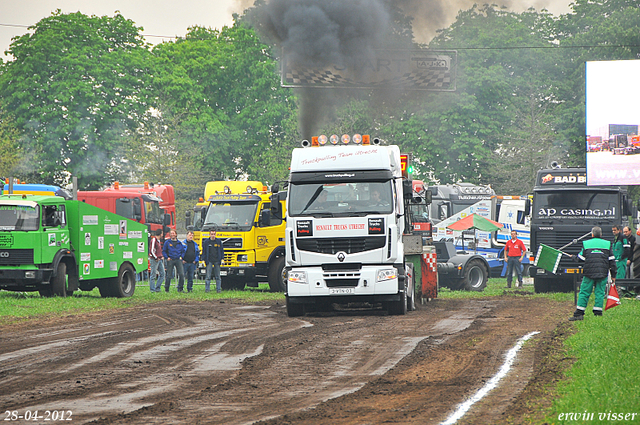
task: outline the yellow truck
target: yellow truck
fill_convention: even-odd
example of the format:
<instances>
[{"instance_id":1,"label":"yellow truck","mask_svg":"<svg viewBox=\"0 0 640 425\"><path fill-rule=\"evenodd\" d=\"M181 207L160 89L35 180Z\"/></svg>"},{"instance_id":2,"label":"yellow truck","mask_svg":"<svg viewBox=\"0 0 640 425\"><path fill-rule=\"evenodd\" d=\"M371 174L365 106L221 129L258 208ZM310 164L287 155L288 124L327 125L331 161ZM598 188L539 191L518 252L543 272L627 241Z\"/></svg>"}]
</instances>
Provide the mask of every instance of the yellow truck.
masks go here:
<instances>
[{"instance_id":1,"label":"yellow truck","mask_svg":"<svg viewBox=\"0 0 640 425\"><path fill-rule=\"evenodd\" d=\"M202 239L207 238L210 230L216 230L218 238L222 240L225 253L221 271L223 289L243 289L246 285L256 287L259 282L268 282L272 291L284 291L284 283L282 276L285 259L285 223L270 212L271 194L261 182L253 181L213 181L206 184L204 198L195 205L193 218L187 215L187 221L193 224L187 227L194 230L194 238L202 248ZM283 211L285 207L286 194L279 195ZM199 275L204 274L204 262L200 262Z\"/></svg>"}]
</instances>

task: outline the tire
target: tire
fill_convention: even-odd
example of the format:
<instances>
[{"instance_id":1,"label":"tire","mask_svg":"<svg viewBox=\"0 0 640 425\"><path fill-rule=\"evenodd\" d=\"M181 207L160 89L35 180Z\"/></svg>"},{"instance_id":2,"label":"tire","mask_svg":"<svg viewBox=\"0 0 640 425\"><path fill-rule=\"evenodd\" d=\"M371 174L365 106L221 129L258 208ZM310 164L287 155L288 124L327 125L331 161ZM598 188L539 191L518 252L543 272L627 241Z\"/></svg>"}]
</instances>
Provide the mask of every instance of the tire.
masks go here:
<instances>
[{"instance_id":1,"label":"tire","mask_svg":"<svg viewBox=\"0 0 640 425\"><path fill-rule=\"evenodd\" d=\"M244 290L245 286L246 286L246 282L244 278L232 277L221 277L221 289L226 291L231 290ZM212 277L211 285L215 286L215 279Z\"/></svg>"},{"instance_id":2,"label":"tire","mask_svg":"<svg viewBox=\"0 0 640 425\"><path fill-rule=\"evenodd\" d=\"M50 284L51 288L51 292L53 296L66 297L67 293L66 289L67 283L66 268L66 264L63 262L59 262L57 269L56 276L51 278Z\"/></svg>"},{"instance_id":3,"label":"tire","mask_svg":"<svg viewBox=\"0 0 640 425\"><path fill-rule=\"evenodd\" d=\"M285 292L285 283L283 277L283 271L285 264L285 257L278 257L270 264L268 272L268 278L269 286L272 292Z\"/></svg>"},{"instance_id":4,"label":"tire","mask_svg":"<svg viewBox=\"0 0 640 425\"><path fill-rule=\"evenodd\" d=\"M408 301L407 292L406 290L402 292L401 300L389 302L387 309L389 315L406 315L407 311L407 303Z\"/></svg>"},{"instance_id":5,"label":"tire","mask_svg":"<svg viewBox=\"0 0 640 425\"><path fill-rule=\"evenodd\" d=\"M482 292L486 287L488 280L488 271L481 260L475 259L468 262L465 268L464 278L462 283L465 290L470 291Z\"/></svg>"},{"instance_id":6,"label":"tire","mask_svg":"<svg viewBox=\"0 0 640 425\"><path fill-rule=\"evenodd\" d=\"M118 277L111 280L110 291L112 297L123 298L132 296L135 290L136 279L135 274L135 269L129 264L122 264L118 273Z\"/></svg>"},{"instance_id":7,"label":"tire","mask_svg":"<svg viewBox=\"0 0 640 425\"><path fill-rule=\"evenodd\" d=\"M291 303L289 297L286 298L287 315L290 317L296 317L303 316L304 314L304 305L302 304L297 304Z\"/></svg>"},{"instance_id":8,"label":"tire","mask_svg":"<svg viewBox=\"0 0 640 425\"><path fill-rule=\"evenodd\" d=\"M636 243L634 246L634 250L632 256L632 265L631 263L632 268L631 272L632 276L636 279L640 278L640 243Z\"/></svg>"},{"instance_id":9,"label":"tire","mask_svg":"<svg viewBox=\"0 0 640 425\"><path fill-rule=\"evenodd\" d=\"M408 293L407 298L407 311L415 311L416 309L416 302L415 304L416 299L415 284L415 280L407 289Z\"/></svg>"},{"instance_id":10,"label":"tire","mask_svg":"<svg viewBox=\"0 0 640 425\"><path fill-rule=\"evenodd\" d=\"M550 284L549 279L535 278L534 279L534 292L537 293L546 293L550 292Z\"/></svg>"}]
</instances>

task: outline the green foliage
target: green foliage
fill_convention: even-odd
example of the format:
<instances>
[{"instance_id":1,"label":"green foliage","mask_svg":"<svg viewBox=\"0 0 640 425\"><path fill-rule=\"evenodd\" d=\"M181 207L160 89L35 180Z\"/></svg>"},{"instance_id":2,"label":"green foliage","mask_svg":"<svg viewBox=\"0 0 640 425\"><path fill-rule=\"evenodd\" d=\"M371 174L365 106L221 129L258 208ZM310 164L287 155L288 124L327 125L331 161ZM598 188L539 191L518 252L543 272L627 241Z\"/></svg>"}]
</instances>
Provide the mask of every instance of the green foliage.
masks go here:
<instances>
[{"instance_id":1,"label":"green foliage","mask_svg":"<svg viewBox=\"0 0 640 425\"><path fill-rule=\"evenodd\" d=\"M24 178L22 174L17 174L19 166L24 154L18 145L19 131L16 127L14 122L9 113L0 108L0 152L3 152L0 156L0 177L12 177Z\"/></svg>"},{"instance_id":2,"label":"green foliage","mask_svg":"<svg viewBox=\"0 0 640 425\"><path fill-rule=\"evenodd\" d=\"M272 172L265 164L274 164L270 156L275 153L284 157L290 154L290 140L283 130L296 109L290 93L281 87L277 71L277 63L272 56L270 47L260 42L253 30L238 25L218 31L197 27L191 28L185 38L172 43L163 43L152 50L157 64L154 87L158 96L158 109L163 120L171 119L174 148L178 153L198 158L198 166L193 172L204 177L203 182L210 180L235 179L248 174L250 179L271 180L282 177L281 170Z\"/></svg>"},{"instance_id":3,"label":"green foliage","mask_svg":"<svg viewBox=\"0 0 640 425\"><path fill-rule=\"evenodd\" d=\"M95 188L109 180L107 171L111 161L111 154L123 136L129 131L136 128L140 119L148 108L148 52L139 33L139 28L119 14L112 17L87 16L80 13L63 14L59 10L30 28L33 32L16 38L8 51L15 59L4 64L0 77L0 95L5 109L12 111L17 126L22 132L20 147L34 156L28 165L33 172L32 180L48 183L63 183L70 173L78 177L81 188Z\"/></svg>"}]
</instances>

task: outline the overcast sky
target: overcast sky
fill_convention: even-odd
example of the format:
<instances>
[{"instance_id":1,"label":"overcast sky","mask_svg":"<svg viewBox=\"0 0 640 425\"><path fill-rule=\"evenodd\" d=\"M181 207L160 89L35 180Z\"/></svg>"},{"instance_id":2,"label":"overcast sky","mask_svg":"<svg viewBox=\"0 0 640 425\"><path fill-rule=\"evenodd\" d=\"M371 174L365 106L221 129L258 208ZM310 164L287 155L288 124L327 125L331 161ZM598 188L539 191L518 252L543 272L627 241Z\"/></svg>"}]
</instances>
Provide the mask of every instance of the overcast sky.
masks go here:
<instances>
[{"instance_id":1,"label":"overcast sky","mask_svg":"<svg viewBox=\"0 0 640 425\"><path fill-rule=\"evenodd\" d=\"M253 4L253 0L190 0L186 1L164 0L0 0L0 57L7 61L4 51L8 49L12 37L26 34L28 26L33 25L59 8L64 13L81 12L87 15L113 16L115 11L120 11L125 18L133 20L136 25L144 28L143 34L148 42L155 44L174 36L184 36L188 27L196 25L219 29L223 26L232 24L232 13L241 13L243 9ZM512 6L515 11L521 11L533 5L538 10L544 6L555 16L569 11L568 5L572 0L503 0ZM475 0L440 0L450 9L447 18L452 21L459 8L469 9ZM424 3L412 2L420 5L419 10L426 13L437 0L424 0ZM417 35L421 33L420 28L414 28ZM164 38L151 36L166 36Z\"/></svg>"},{"instance_id":2,"label":"overcast sky","mask_svg":"<svg viewBox=\"0 0 640 425\"><path fill-rule=\"evenodd\" d=\"M151 37L149 35L170 36L184 36L188 27L196 25L220 29L223 25L232 25L232 12L241 13L243 1L239 0L191 0L187 1L151 0L0 0L0 52L5 61L4 51L8 49L12 38L26 33L27 27L33 25L59 8L64 13L81 12L87 15L113 16L115 11L120 11L125 18L133 20L137 25L144 28L143 33L148 42L155 44L171 38ZM6 25L22 25L16 27Z\"/></svg>"},{"instance_id":3,"label":"overcast sky","mask_svg":"<svg viewBox=\"0 0 640 425\"><path fill-rule=\"evenodd\" d=\"M640 60L627 60L623 61L610 61L586 62L586 117L587 135L597 135L606 136L609 134L601 134L601 129L611 124L619 124L640 125L640 82Z\"/></svg>"}]
</instances>

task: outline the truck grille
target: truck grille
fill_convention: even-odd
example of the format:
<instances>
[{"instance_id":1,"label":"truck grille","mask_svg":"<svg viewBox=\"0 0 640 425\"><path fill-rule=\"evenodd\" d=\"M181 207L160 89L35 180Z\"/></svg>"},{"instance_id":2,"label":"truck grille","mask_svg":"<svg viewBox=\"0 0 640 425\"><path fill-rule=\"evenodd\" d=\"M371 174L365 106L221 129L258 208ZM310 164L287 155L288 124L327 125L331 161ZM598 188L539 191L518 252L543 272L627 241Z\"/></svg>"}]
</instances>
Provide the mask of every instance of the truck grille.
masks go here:
<instances>
[{"instance_id":1,"label":"truck grille","mask_svg":"<svg viewBox=\"0 0 640 425\"><path fill-rule=\"evenodd\" d=\"M0 247L11 247L13 244L13 235L11 234L0 234Z\"/></svg>"},{"instance_id":2,"label":"truck grille","mask_svg":"<svg viewBox=\"0 0 640 425\"><path fill-rule=\"evenodd\" d=\"M349 254L368 251L381 248L385 246L385 236L375 236L373 237L349 238L305 238L296 240L296 245L299 250L304 251L327 254L335 254L341 251Z\"/></svg>"},{"instance_id":3,"label":"truck grille","mask_svg":"<svg viewBox=\"0 0 640 425\"><path fill-rule=\"evenodd\" d=\"M325 283L327 287L357 287L359 282L359 279L348 279L345 278L341 279L325 279Z\"/></svg>"},{"instance_id":4,"label":"truck grille","mask_svg":"<svg viewBox=\"0 0 640 425\"><path fill-rule=\"evenodd\" d=\"M9 265L29 265L34 263L34 258L33 249L0 249L0 265L6 266Z\"/></svg>"}]
</instances>

